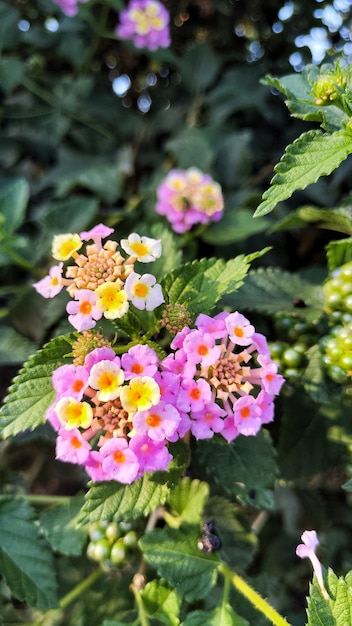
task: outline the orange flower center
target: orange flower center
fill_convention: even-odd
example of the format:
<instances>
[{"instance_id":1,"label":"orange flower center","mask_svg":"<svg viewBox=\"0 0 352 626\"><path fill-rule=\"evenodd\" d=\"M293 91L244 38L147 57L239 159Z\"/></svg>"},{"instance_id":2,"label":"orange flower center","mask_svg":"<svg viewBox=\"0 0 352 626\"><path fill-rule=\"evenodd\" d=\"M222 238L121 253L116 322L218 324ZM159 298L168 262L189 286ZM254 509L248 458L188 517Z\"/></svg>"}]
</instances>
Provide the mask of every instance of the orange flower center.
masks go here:
<instances>
[{"instance_id":1,"label":"orange flower center","mask_svg":"<svg viewBox=\"0 0 352 626\"><path fill-rule=\"evenodd\" d=\"M146 424L151 427L158 427L161 422L161 417L157 414L150 414L146 419Z\"/></svg>"},{"instance_id":2,"label":"orange flower center","mask_svg":"<svg viewBox=\"0 0 352 626\"><path fill-rule=\"evenodd\" d=\"M89 315L90 314L92 310L92 306L90 302L89 301L85 301L80 303L79 312L85 315Z\"/></svg>"}]
</instances>

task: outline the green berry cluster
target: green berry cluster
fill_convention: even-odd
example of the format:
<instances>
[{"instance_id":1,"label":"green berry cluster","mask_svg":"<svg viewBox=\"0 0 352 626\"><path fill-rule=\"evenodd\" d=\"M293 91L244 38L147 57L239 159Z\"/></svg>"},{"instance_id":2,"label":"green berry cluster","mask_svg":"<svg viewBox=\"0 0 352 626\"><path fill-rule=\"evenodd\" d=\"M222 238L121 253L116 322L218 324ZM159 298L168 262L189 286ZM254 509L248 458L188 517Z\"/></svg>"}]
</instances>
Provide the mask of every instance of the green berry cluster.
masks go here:
<instances>
[{"instance_id":1,"label":"green berry cluster","mask_svg":"<svg viewBox=\"0 0 352 626\"><path fill-rule=\"evenodd\" d=\"M123 522L115 523L117 522L100 521L89 526L89 542L87 548L87 556L91 559L100 563L104 569L110 569L126 562L130 552L135 548L138 540L137 534L133 528L131 523Z\"/></svg>"},{"instance_id":2,"label":"green berry cluster","mask_svg":"<svg viewBox=\"0 0 352 626\"><path fill-rule=\"evenodd\" d=\"M322 360L329 378L335 382L344 385L352 382L352 322L346 323L348 324L335 326L331 329L330 333L322 338L320 343L323 353Z\"/></svg>"},{"instance_id":3,"label":"green berry cluster","mask_svg":"<svg viewBox=\"0 0 352 626\"><path fill-rule=\"evenodd\" d=\"M287 314L277 314L274 318L274 333L277 338L276 342L269 342L269 346L272 359L278 363L280 372L288 381L292 383L300 379L302 372L307 364L306 353L308 349L318 341L317 329L311 324L307 322L301 317Z\"/></svg>"},{"instance_id":4,"label":"green berry cluster","mask_svg":"<svg viewBox=\"0 0 352 626\"><path fill-rule=\"evenodd\" d=\"M348 262L338 268L333 272L331 277L326 281L323 287L325 303L325 308L330 317L333 322L342 323L352 321L352 262Z\"/></svg>"}]
</instances>

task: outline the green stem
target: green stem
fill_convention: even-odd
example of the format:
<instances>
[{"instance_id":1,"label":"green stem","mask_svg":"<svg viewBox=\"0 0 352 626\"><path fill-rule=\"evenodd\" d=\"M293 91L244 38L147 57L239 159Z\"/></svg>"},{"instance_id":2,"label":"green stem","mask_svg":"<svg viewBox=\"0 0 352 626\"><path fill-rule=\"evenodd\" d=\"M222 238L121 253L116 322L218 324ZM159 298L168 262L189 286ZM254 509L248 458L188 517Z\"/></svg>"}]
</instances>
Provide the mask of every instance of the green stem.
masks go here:
<instances>
[{"instance_id":1,"label":"green stem","mask_svg":"<svg viewBox=\"0 0 352 626\"><path fill-rule=\"evenodd\" d=\"M141 626L149 626L149 621L146 613L144 607L140 593L133 584L132 586L131 584L131 589L134 595L137 606L138 614Z\"/></svg>"},{"instance_id":2,"label":"green stem","mask_svg":"<svg viewBox=\"0 0 352 626\"><path fill-rule=\"evenodd\" d=\"M256 609L264 615L276 626L290 626L286 619L279 614L263 597L259 594L239 575L234 573L225 565L221 564L218 569L228 581L243 595L254 605Z\"/></svg>"},{"instance_id":3,"label":"green stem","mask_svg":"<svg viewBox=\"0 0 352 626\"><path fill-rule=\"evenodd\" d=\"M103 574L103 570L101 568L97 568L86 578L82 581L61 599L59 603L59 607L56 609L52 609L46 612L39 621L32 626L44 626L47 624L52 623L51 621L47 622L48 619L55 615L59 611L64 609L76 599L80 595L86 590Z\"/></svg>"},{"instance_id":4,"label":"green stem","mask_svg":"<svg viewBox=\"0 0 352 626\"><path fill-rule=\"evenodd\" d=\"M16 494L15 497L20 498L27 501L32 504L36 505L40 505L49 506L54 504L57 505L68 504L72 499L68 496L58 496L27 494ZM0 499L7 499L9 495L0 495Z\"/></svg>"}]
</instances>

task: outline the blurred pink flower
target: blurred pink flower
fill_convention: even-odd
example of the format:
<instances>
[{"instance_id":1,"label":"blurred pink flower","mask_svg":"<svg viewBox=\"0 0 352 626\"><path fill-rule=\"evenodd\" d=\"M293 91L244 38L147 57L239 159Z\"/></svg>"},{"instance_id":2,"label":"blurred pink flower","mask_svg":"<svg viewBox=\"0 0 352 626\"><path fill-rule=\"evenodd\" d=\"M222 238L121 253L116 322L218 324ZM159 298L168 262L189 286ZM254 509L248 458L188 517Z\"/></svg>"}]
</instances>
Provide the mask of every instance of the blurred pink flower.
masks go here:
<instances>
[{"instance_id":1,"label":"blurred pink flower","mask_svg":"<svg viewBox=\"0 0 352 626\"><path fill-rule=\"evenodd\" d=\"M120 12L119 18L120 22L115 31L116 35L122 39L132 40L136 48L147 48L152 51L156 50L161 47L165 48L169 47L171 42L170 38L169 25L170 17L168 12L162 3L157 0L131 0L127 8Z\"/></svg>"}]
</instances>

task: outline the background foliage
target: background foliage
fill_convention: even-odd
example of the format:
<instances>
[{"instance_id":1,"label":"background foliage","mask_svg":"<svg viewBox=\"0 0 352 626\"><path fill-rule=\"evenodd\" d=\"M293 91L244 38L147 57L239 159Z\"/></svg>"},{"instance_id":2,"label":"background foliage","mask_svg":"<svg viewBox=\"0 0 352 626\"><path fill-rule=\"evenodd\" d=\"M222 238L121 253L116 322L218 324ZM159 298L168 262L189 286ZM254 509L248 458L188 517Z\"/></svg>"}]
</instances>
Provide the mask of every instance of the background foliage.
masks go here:
<instances>
[{"instance_id":1,"label":"background foliage","mask_svg":"<svg viewBox=\"0 0 352 626\"><path fill-rule=\"evenodd\" d=\"M306 624L306 597L311 576L308 562L298 560L294 552L303 528L317 528L322 545L321 555L332 587L339 584L343 596L352 564L351 514L351 404L322 368L318 341L328 330L322 285L330 272L351 258L351 143L345 136L332 157L331 145L341 138L342 115L332 107L314 114L304 100L319 64L342 56L348 65L352 53L350 2L227 0L189 0L164 2L171 14L172 48L151 53L113 36L123 0L81 3L77 17L67 18L51 0L0 0L0 89L1 93L0 192L0 355L2 396L24 362L31 358L16 380L1 413L0 500L0 609L4 622L116 626L137 619L129 586L141 554L135 551L122 569L103 571L86 556L89 525L101 520L134 522L150 577L141 599L152 624L268 624L236 590L223 603L218 562L238 570L294 625ZM47 272L53 234L85 230L101 221L114 227L120 238L134 231L162 239L167 255L154 266L173 302L190 301L193 316L215 304L208 293L218 295L218 305L243 311L271 341L286 341L284 328L277 325L277 314L287 314L314 327L307 359L296 380L289 379L277 404L275 422L256 438L241 439L235 447L212 441L200 442L192 451L191 476L179 481L188 453L180 448L167 485L149 476L125 489L114 483L87 487L86 478L78 469L55 461L53 433L42 422L42 413L51 403L51 373L67 352L67 344L60 336L71 331L64 317L65 295L44 302L31 285ZM155 212L156 188L170 169L193 166L210 173L221 185L225 196L225 216L220 222L177 236ZM291 179L269 187L275 164L302 133L298 149L309 162L324 155L326 163L313 173L305 166L295 174L287 151L278 174L282 174L288 161ZM214 520L222 548L208 556L195 548L203 520ZM150 533L144 533L145 518L161 503L165 518ZM321 599L316 584L310 596L311 625ZM338 602L326 609L326 624L337 624ZM196 276L211 277L209 293L199 287ZM33 379L42 385L37 403Z\"/></svg>"}]
</instances>

